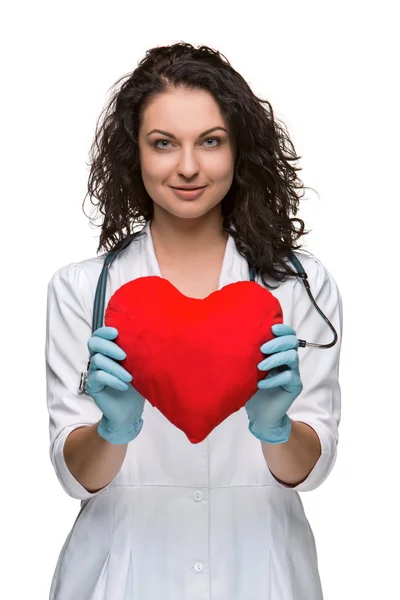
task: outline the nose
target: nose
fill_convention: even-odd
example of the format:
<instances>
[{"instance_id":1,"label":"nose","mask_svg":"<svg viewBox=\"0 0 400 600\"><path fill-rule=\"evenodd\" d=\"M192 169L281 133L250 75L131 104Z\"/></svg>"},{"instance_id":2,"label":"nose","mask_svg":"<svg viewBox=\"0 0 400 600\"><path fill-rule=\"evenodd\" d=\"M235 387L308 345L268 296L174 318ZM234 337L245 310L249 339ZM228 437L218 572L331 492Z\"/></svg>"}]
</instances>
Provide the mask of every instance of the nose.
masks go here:
<instances>
[{"instance_id":1,"label":"nose","mask_svg":"<svg viewBox=\"0 0 400 600\"><path fill-rule=\"evenodd\" d=\"M190 148L185 148L179 153L179 157L177 167L177 173L188 179L192 178L199 173L200 168L198 159L196 156L195 150Z\"/></svg>"}]
</instances>

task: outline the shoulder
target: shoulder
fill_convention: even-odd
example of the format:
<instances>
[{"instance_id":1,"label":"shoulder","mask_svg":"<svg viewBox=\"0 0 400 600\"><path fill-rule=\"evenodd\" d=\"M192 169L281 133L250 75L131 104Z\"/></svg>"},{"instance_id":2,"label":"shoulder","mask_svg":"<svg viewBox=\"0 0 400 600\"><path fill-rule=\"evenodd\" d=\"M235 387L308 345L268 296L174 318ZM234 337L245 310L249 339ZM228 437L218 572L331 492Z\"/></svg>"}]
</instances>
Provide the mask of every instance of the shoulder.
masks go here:
<instances>
[{"instance_id":1,"label":"shoulder","mask_svg":"<svg viewBox=\"0 0 400 600\"><path fill-rule=\"evenodd\" d=\"M67 284L74 285L80 284L80 286L89 284L92 288L96 287L108 251L104 251L100 254L77 262L72 262L62 266L54 272L50 279L49 284L57 280L63 281ZM123 265L128 261L136 261L140 258L142 251L142 242L146 235L146 231L141 230L135 233L136 237L133 243L128 243L129 250L118 253L113 264L118 262Z\"/></svg>"},{"instance_id":2,"label":"shoulder","mask_svg":"<svg viewBox=\"0 0 400 600\"><path fill-rule=\"evenodd\" d=\"M92 297L104 262L105 252L101 255L85 259L81 261L68 263L58 268L52 275L48 283L48 290L57 293L65 295L73 295L77 297Z\"/></svg>"},{"instance_id":3,"label":"shoulder","mask_svg":"<svg viewBox=\"0 0 400 600\"><path fill-rule=\"evenodd\" d=\"M310 285L313 289L321 289L325 284L338 290L338 286L335 278L332 273L322 261L310 252L303 250L294 250L293 253L300 262L303 268L307 274ZM300 282L300 278L296 278L296 281ZM294 267L290 261L287 261Z\"/></svg>"}]
</instances>

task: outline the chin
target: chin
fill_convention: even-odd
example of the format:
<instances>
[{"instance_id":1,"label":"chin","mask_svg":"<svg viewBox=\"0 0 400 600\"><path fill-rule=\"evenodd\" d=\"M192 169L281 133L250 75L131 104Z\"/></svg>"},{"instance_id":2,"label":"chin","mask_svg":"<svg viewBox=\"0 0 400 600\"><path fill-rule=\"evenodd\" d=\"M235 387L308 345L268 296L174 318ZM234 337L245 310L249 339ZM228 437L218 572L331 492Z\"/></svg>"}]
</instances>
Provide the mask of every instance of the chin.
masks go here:
<instances>
[{"instance_id":1,"label":"chin","mask_svg":"<svg viewBox=\"0 0 400 600\"><path fill-rule=\"evenodd\" d=\"M183 201L183 203L172 207L166 208L166 210L177 217L184 218L194 218L201 217L210 212L216 210L220 203L212 205L207 205L200 203L202 202L192 201Z\"/></svg>"},{"instance_id":2,"label":"chin","mask_svg":"<svg viewBox=\"0 0 400 600\"><path fill-rule=\"evenodd\" d=\"M168 213L180 218L193 218L200 217L211 211L217 210L217 207L220 205L221 201L214 203L210 203L209 198L206 202L200 197L196 199L191 200L177 199L172 202L161 203L153 202L155 211L160 210Z\"/></svg>"}]
</instances>

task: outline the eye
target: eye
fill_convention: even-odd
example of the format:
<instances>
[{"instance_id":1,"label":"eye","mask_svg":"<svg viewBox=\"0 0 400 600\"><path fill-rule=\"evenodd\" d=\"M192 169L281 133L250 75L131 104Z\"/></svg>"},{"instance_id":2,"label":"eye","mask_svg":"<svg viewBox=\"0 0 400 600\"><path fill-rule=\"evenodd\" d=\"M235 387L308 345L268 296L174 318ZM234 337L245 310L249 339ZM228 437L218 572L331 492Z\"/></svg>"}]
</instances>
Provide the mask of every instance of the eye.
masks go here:
<instances>
[{"instance_id":1,"label":"eye","mask_svg":"<svg viewBox=\"0 0 400 600\"><path fill-rule=\"evenodd\" d=\"M203 141L207 141L214 140L218 141L218 146L221 141L221 139L217 137L214 138L209 138Z\"/></svg>"},{"instance_id":2,"label":"eye","mask_svg":"<svg viewBox=\"0 0 400 600\"><path fill-rule=\"evenodd\" d=\"M154 142L153 146L158 149L163 149L167 147L165 146L161 147L157 145L159 142L163 142L167 144L168 144L172 143L167 140L163 139L159 139ZM216 145L219 145L221 141L221 138L217 137L213 138L209 138L203 141L206 142L207 142L211 140L215 140L219 143ZM209 146L212 147L217 147L215 146Z\"/></svg>"},{"instance_id":3,"label":"eye","mask_svg":"<svg viewBox=\"0 0 400 600\"><path fill-rule=\"evenodd\" d=\"M153 145L155 147L158 149L163 149L158 146L157 147L158 142L171 143L167 141L169 140L161 139L160 140L156 140ZM165 149L165 146L164 147Z\"/></svg>"}]
</instances>

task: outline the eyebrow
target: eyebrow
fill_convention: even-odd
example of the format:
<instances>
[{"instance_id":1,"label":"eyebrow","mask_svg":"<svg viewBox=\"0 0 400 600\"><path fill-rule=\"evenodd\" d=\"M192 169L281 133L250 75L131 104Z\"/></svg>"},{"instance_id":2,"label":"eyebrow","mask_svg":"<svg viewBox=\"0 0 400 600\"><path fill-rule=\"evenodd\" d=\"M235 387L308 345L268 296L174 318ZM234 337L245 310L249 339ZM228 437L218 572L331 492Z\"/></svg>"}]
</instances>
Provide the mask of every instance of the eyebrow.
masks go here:
<instances>
[{"instance_id":1,"label":"eyebrow","mask_svg":"<svg viewBox=\"0 0 400 600\"><path fill-rule=\"evenodd\" d=\"M159 129L154 129L148 133L147 136L148 136L153 133L159 133L164 135L173 139L178 139L173 134ZM198 139L216 130L223 130L228 133L228 132L224 127L218 126L207 130L201 133L198 137Z\"/></svg>"}]
</instances>

